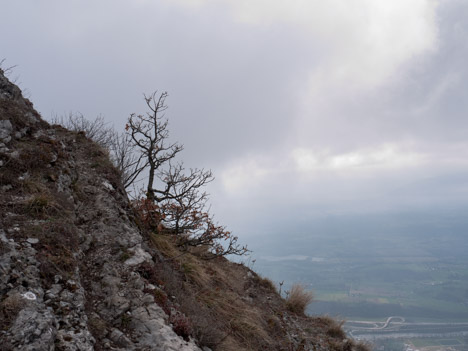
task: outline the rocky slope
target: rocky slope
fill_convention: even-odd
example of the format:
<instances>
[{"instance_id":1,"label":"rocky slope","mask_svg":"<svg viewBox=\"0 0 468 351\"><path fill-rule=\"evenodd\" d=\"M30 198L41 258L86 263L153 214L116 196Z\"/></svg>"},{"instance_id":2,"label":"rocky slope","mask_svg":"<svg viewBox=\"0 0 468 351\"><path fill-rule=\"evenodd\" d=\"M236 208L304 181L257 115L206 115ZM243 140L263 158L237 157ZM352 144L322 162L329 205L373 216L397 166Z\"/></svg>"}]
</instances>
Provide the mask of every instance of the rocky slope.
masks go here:
<instances>
[{"instance_id":1,"label":"rocky slope","mask_svg":"<svg viewBox=\"0 0 468 351\"><path fill-rule=\"evenodd\" d=\"M29 101L23 98L20 89L8 81L0 69L0 344L2 350L254 350L349 350L364 347L347 339L336 322L328 318L312 318L289 311L286 304L269 281L262 278L244 266L221 259L208 262L200 259L196 252L180 254L169 237L152 234L139 225L137 213L132 208L120 183L119 175L110 162L107 153L81 133L73 133L59 126L51 126L42 120Z\"/></svg>"},{"instance_id":2,"label":"rocky slope","mask_svg":"<svg viewBox=\"0 0 468 351\"><path fill-rule=\"evenodd\" d=\"M93 350L98 337L101 348L120 350L200 350L193 342L187 342L174 333L168 322L168 317L147 290L154 289L134 270L135 266L151 259L152 255L145 246L143 238L132 217L127 198L119 183L117 174L101 149L81 135L68 132L59 127L52 127L40 119L30 103L21 96L20 90L0 74L0 204L1 208L0 251L1 344L4 350ZM124 251L129 259L121 259Z\"/></svg>"}]
</instances>

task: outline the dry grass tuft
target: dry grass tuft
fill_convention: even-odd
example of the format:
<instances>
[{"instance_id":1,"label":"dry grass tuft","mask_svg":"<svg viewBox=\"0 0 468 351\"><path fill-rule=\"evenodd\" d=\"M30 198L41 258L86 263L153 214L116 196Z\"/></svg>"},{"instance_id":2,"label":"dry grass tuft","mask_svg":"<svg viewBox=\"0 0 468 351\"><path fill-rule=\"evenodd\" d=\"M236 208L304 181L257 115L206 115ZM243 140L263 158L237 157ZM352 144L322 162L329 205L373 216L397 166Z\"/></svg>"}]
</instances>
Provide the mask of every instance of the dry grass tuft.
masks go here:
<instances>
[{"instance_id":1,"label":"dry grass tuft","mask_svg":"<svg viewBox=\"0 0 468 351\"><path fill-rule=\"evenodd\" d=\"M15 129L21 129L25 127L29 127L33 130L31 132L35 130L39 127L44 127L47 123L41 120L38 126L32 125L28 125L27 120L25 117L25 112L24 107L16 101L7 99L0 99L0 114L2 117L6 115L13 125ZM36 116L39 115L35 112Z\"/></svg>"},{"instance_id":2,"label":"dry grass tuft","mask_svg":"<svg viewBox=\"0 0 468 351\"><path fill-rule=\"evenodd\" d=\"M96 314L92 315L88 320L89 329L93 336L98 339L102 339L106 336L107 332L107 323Z\"/></svg>"},{"instance_id":3,"label":"dry grass tuft","mask_svg":"<svg viewBox=\"0 0 468 351\"><path fill-rule=\"evenodd\" d=\"M255 289L261 296L266 291L274 290L272 281L255 276L252 280L256 284L247 286L245 279L248 270L244 266L232 263L223 258L212 261L206 261L198 256L204 252L189 253L178 250L172 235L150 235L152 242L164 257L162 264L155 263L148 267L141 265L138 270L141 275L151 283L160 286L162 290L159 294L153 294L157 303L170 313L175 308L180 312L172 323L176 332L185 337L190 333L201 345L209 347L214 350L243 350L274 349L274 341L269 331L270 329L281 330L280 326L281 322L276 319L266 323L272 313L268 309L268 315L264 315L243 300L238 297L246 293L246 288Z\"/></svg>"},{"instance_id":4,"label":"dry grass tuft","mask_svg":"<svg viewBox=\"0 0 468 351\"><path fill-rule=\"evenodd\" d=\"M81 141L85 146L84 152L91 162L90 167L96 170L114 186L114 188L119 188L121 185L121 174L111 161L109 156L109 152L101 146L89 140L81 133L77 133L78 138L82 139Z\"/></svg>"},{"instance_id":5,"label":"dry grass tuft","mask_svg":"<svg viewBox=\"0 0 468 351\"><path fill-rule=\"evenodd\" d=\"M16 317L21 310L24 306L24 302L19 294L14 294L16 295L11 295L5 298L0 304L0 330L7 330L14 321Z\"/></svg>"},{"instance_id":6,"label":"dry grass tuft","mask_svg":"<svg viewBox=\"0 0 468 351\"><path fill-rule=\"evenodd\" d=\"M26 209L28 213L37 217L42 217L56 214L60 213L61 209L59 205L56 203L54 198L48 194L44 193L40 193L35 195L27 201L26 205Z\"/></svg>"},{"instance_id":7,"label":"dry grass tuft","mask_svg":"<svg viewBox=\"0 0 468 351\"><path fill-rule=\"evenodd\" d=\"M286 300L287 308L292 312L299 314L304 314L306 307L313 301L313 296L312 292L306 290L304 286L299 284L294 284L290 290L288 296Z\"/></svg>"},{"instance_id":8,"label":"dry grass tuft","mask_svg":"<svg viewBox=\"0 0 468 351\"><path fill-rule=\"evenodd\" d=\"M372 351L373 349L372 345L368 342L364 341L357 341L359 342L354 342L354 348L352 348L356 351Z\"/></svg>"},{"instance_id":9,"label":"dry grass tuft","mask_svg":"<svg viewBox=\"0 0 468 351\"><path fill-rule=\"evenodd\" d=\"M164 235L160 234L150 234L150 239L151 241L155 246L164 256L169 257L175 257L180 255L180 251L178 251L173 243L171 243L171 239L173 239L173 236Z\"/></svg>"},{"instance_id":10,"label":"dry grass tuft","mask_svg":"<svg viewBox=\"0 0 468 351\"><path fill-rule=\"evenodd\" d=\"M231 262L224 258L208 261L202 259L203 251L188 252L178 249L173 235L149 234L149 238L158 252L154 257L154 262L140 265L138 271L143 278L159 288L145 291L154 296L154 301L160 305L170 317L174 329L180 336L195 338L200 346L205 346L215 351L282 350L304 350L316 343L326 345L328 349L343 351L355 350L356 344L347 339L338 322L328 317L313 318L304 315L305 309L312 300L312 294L301 285L296 285L292 287L286 300L281 297L272 281L257 274L244 265ZM363 349L357 351L369 351Z\"/></svg>"},{"instance_id":11,"label":"dry grass tuft","mask_svg":"<svg viewBox=\"0 0 468 351\"><path fill-rule=\"evenodd\" d=\"M337 338L342 339L346 338L346 334L343 329L342 327L344 323L344 321L336 322L338 321L333 321L333 323L330 323L327 328L326 333L329 336L333 338Z\"/></svg>"},{"instance_id":12,"label":"dry grass tuft","mask_svg":"<svg viewBox=\"0 0 468 351\"><path fill-rule=\"evenodd\" d=\"M55 275L59 274L63 276L67 276L72 274L76 268L77 262L73 254L79 248L79 237L74 227L70 226L67 219L57 219L49 218L47 222L43 222L39 224L31 224L22 228L21 234L24 238L31 237L39 239L39 243L34 245L37 252L37 258L40 263L39 269L41 278L49 285L53 284Z\"/></svg>"},{"instance_id":13,"label":"dry grass tuft","mask_svg":"<svg viewBox=\"0 0 468 351\"><path fill-rule=\"evenodd\" d=\"M269 290L272 292L276 292L276 288L274 283L271 279L264 277L258 276L258 283L259 285L267 290Z\"/></svg>"}]
</instances>

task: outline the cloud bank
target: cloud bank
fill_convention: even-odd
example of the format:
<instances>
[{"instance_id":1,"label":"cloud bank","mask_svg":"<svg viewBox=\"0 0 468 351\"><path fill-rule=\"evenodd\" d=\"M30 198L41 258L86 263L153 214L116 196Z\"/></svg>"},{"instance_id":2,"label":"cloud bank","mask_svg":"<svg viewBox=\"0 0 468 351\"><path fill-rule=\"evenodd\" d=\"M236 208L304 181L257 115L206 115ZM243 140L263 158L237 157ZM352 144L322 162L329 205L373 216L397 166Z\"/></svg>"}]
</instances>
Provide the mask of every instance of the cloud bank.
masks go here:
<instances>
[{"instance_id":1,"label":"cloud bank","mask_svg":"<svg viewBox=\"0 0 468 351\"><path fill-rule=\"evenodd\" d=\"M260 227L252 214L289 221L323 212L385 211L426 206L465 206L468 170L467 67L468 4L460 0L435 1L429 0L346 0L317 1L228 0L88 1L29 0L4 4L5 13L22 15L21 23L15 15L5 16L0 25L0 31L7 34L0 43L0 57L5 57L8 65L19 64L15 72L44 117L78 111L91 118L100 114L122 129L128 114L144 112L142 93L167 90L171 136L186 145L185 158L188 165L212 168L217 178L210 191L219 219L234 229L244 222Z\"/></svg>"}]
</instances>

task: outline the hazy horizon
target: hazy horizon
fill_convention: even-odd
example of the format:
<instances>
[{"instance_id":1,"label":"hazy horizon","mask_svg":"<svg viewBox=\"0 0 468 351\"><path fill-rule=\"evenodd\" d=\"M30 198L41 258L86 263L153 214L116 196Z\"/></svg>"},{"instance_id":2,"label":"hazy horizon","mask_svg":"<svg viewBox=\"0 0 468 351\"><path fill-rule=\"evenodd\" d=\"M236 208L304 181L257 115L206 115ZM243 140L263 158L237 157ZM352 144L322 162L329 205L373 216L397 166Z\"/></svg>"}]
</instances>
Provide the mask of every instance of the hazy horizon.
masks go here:
<instances>
[{"instance_id":1,"label":"hazy horizon","mask_svg":"<svg viewBox=\"0 0 468 351\"><path fill-rule=\"evenodd\" d=\"M209 188L215 216L246 243L263 240L274 227L307 227L323 218L334 218L321 233L337 230L355 233L354 222L342 218L377 218L393 213L420 213L422 218L437 218L434 213L443 212L462 217L468 205L468 120L465 115L468 69L466 65L468 21L468 3L458 0L377 1L373 0L335 1L325 4L319 1L238 1L228 0L88 1L28 0L3 4L5 17L0 24L3 37L0 43L0 58L5 58L4 67L16 65L11 74L45 119L78 112L91 120L100 114L121 131L130 113L145 112L142 94L156 90L169 92L167 116L170 122L171 139L186 145L182 158L188 165L213 169L216 180Z\"/></svg>"}]
</instances>

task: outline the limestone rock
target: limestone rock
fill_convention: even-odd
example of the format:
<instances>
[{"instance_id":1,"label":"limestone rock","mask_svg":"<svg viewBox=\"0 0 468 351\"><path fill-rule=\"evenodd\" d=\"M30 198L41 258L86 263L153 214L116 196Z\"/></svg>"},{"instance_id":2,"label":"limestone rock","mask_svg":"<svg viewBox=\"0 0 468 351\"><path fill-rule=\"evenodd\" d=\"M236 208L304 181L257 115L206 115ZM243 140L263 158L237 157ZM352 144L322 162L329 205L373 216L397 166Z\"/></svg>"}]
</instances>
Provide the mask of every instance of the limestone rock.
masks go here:
<instances>
[{"instance_id":1,"label":"limestone rock","mask_svg":"<svg viewBox=\"0 0 468 351\"><path fill-rule=\"evenodd\" d=\"M13 131L13 127L10 121L8 120L0 120L0 142L3 143L8 143L11 139L11 135Z\"/></svg>"},{"instance_id":2,"label":"limestone rock","mask_svg":"<svg viewBox=\"0 0 468 351\"><path fill-rule=\"evenodd\" d=\"M113 173L117 171L98 157L104 154L88 139L59 128L53 128L41 120L29 101L22 98L20 90L6 79L0 69L0 108L2 112L0 123L1 169L8 172L12 184L2 184L0 205L11 210L0 213L0 341L2 350L75 350L85 351L97 349L130 350L200 350L193 341L187 342L174 332L165 313L155 302L153 296L146 293L144 280L136 270L139 265L152 259L139 228L130 220L133 216L129 209L127 196L121 185L114 181ZM124 252L128 257L122 261Z\"/></svg>"}]
</instances>

